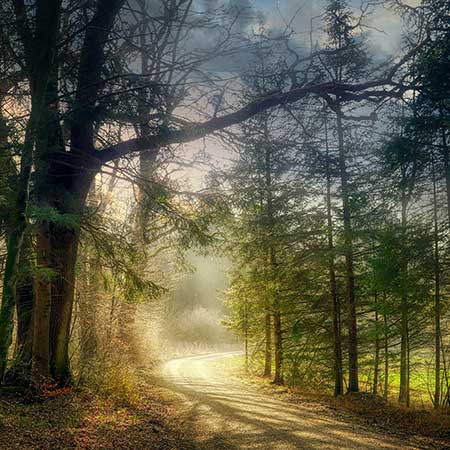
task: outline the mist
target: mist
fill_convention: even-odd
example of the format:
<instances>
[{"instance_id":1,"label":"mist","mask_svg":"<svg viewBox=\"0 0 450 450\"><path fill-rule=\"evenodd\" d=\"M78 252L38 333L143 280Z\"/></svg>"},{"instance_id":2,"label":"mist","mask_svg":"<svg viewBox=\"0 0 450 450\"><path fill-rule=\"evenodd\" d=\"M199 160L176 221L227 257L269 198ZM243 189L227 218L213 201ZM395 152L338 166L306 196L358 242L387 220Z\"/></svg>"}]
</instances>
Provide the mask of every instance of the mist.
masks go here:
<instances>
[{"instance_id":1,"label":"mist","mask_svg":"<svg viewBox=\"0 0 450 450\"><path fill-rule=\"evenodd\" d=\"M228 285L227 271L229 264L225 258L217 257L212 254L198 255L191 251L186 254L185 261L188 270L177 275L167 298L161 323L161 334L159 338L165 354L178 356L203 352L223 351L240 347L234 334L224 327L223 322L226 316L226 310L223 302L223 298Z\"/></svg>"},{"instance_id":2,"label":"mist","mask_svg":"<svg viewBox=\"0 0 450 450\"><path fill-rule=\"evenodd\" d=\"M403 450L450 448L450 91L450 0L4 0L0 6L0 450L271 450L326 449Z\"/></svg>"}]
</instances>

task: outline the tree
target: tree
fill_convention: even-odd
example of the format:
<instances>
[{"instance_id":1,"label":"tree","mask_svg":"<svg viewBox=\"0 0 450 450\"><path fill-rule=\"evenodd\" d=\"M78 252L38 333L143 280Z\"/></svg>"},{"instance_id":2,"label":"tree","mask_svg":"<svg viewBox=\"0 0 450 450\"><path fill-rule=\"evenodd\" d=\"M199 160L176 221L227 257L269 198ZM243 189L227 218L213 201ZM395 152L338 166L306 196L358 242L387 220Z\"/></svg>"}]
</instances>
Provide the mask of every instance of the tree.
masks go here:
<instances>
[{"instance_id":1,"label":"tree","mask_svg":"<svg viewBox=\"0 0 450 450\"><path fill-rule=\"evenodd\" d=\"M6 369L7 353L11 341L12 331L12 322L15 300L15 284L17 276L18 263L26 225L25 218L28 201L29 184L33 157L33 148L37 140L38 126L44 113L47 89L53 66L56 42L56 38L58 34L61 4L60 0L43 0L37 2L36 8L34 39L32 41L25 19L25 5L19 1L14 3L17 20L17 31L21 38L25 53L24 65L31 89L31 109L21 154L20 171L17 184L12 217L9 224L11 231L8 235L7 254L3 285L2 306L0 316L0 378L2 381ZM36 340L40 336L34 336L35 360L36 370L41 371L46 364L42 361ZM35 322L41 320L45 322L48 318L37 316ZM46 374L45 369L42 374Z\"/></svg>"},{"instance_id":2,"label":"tree","mask_svg":"<svg viewBox=\"0 0 450 450\"><path fill-rule=\"evenodd\" d=\"M344 238L346 266L348 323L349 381L349 392L355 392L359 391L358 377L357 319L356 314L356 292L354 267L352 217L350 201L350 189L343 121L345 117L343 110L345 106L345 99L338 95L334 98L326 97L329 106L336 115L336 129L338 145L340 179L341 184L342 207L344 230ZM355 30L358 26L346 1L340 0L331 0L326 9L327 32L329 41L329 49L334 52L326 61L328 75L335 83L354 82L365 76L368 63L368 57L362 44L355 36Z\"/></svg>"},{"instance_id":3,"label":"tree","mask_svg":"<svg viewBox=\"0 0 450 450\"><path fill-rule=\"evenodd\" d=\"M25 224L25 210L29 205L27 197L31 164L35 166L32 218L36 223L36 255L35 298L33 328L33 371L37 380L51 376L61 385L70 381L68 345L74 295L75 273L81 223L88 193L95 175L111 161L145 152L151 158L166 146L192 141L246 120L277 105L297 102L310 95L332 94L360 99L396 95L400 87L394 81L396 74L409 58L410 54L402 58L378 79L359 83L313 82L301 76L308 72L308 63L324 53L314 53L306 59L298 59L291 69L295 74L292 84L283 90L252 101L239 109L195 122L186 117L180 120L178 114L187 103L201 105L202 84L208 80L210 92L216 88L207 75L207 64L213 57L233 53L236 44L232 16L222 16L209 49L192 52L187 47L188 35L208 26L211 16L197 21L190 0L161 1L153 11L149 6L143 15L151 27L158 28L160 13L164 19L163 34L156 33L157 42L148 43L147 53L154 62L152 73L141 82L128 64L132 59L142 13L134 20L121 20L126 13L123 0L88 2L72 5L56 1L38 1L30 6L21 0L12 0L1 7L7 12L14 11L15 17L14 29L22 48L14 57L25 70L31 90L31 112L21 154L22 162L18 185L13 232L9 239L1 317L0 344L0 358L3 372L10 340L16 271ZM113 128L120 123L149 123L146 133L122 141ZM142 105L132 100L143 92L148 95L147 116L142 118ZM187 88L192 82L198 90Z\"/></svg>"}]
</instances>

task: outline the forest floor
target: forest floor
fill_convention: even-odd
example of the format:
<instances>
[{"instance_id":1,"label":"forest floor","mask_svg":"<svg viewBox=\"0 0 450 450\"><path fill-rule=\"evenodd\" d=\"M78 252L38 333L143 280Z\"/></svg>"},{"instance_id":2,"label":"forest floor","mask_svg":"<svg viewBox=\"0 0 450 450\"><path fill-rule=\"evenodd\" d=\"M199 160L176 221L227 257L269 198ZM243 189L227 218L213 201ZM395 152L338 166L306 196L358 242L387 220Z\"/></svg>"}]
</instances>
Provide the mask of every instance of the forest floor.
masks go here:
<instances>
[{"instance_id":1,"label":"forest floor","mask_svg":"<svg viewBox=\"0 0 450 450\"><path fill-rule=\"evenodd\" d=\"M399 450L450 449L450 436L435 439L397 425L405 424L403 415L399 416L398 410L386 412L384 421L376 420L363 401L347 401L336 404L328 400L307 398L295 395L256 379L244 378L230 363L232 354L211 354L188 358L182 358L168 362L163 369L163 378L153 375L149 370L141 369L136 377L139 381L132 401L122 403L89 390L69 390L39 403L27 404L13 396L0 396L0 450L209 450L236 450L240 449L283 450L334 450L353 449L376 450Z\"/></svg>"},{"instance_id":2,"label":"forest floor","mask_svg":"<svg viewBox=\"0 0 450 450\"><path fill-rule=\"evenodd\" d=\"M95 393L91 390L70 390L37 403L25 404L22 399L9 395L0 397L0 450L145 450L200 450L195 442L192 430L188 429L180 412L182 405L166 391L155 386L151 377L145 374L135 393L135 402L122 402Z\"/></svg>"}]
</instances>

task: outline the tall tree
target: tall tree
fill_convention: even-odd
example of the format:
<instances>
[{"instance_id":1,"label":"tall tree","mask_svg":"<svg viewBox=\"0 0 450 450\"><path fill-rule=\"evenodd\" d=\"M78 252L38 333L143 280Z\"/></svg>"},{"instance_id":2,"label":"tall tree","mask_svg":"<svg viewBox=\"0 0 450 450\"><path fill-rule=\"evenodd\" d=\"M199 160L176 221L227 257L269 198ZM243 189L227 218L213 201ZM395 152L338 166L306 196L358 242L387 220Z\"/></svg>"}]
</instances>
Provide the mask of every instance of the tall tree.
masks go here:
<instances>
[{"instance_id":1,"label":"tall tree","mask_svg":"<svg viewBox=\"0 0 450 450\"><path fill-rule=\"evenodd\" d=\"M329 96L325 97L329 106L336 116L336 129L341 190L344 233L344 250L346 263L347 303L349 376L348 391L355 392L359 391L358 374L358 351L355 278L352 221L351 200L351 188L349 184L349 172L347 160L348 150L345 143L344 114L343 109L346 104L345 98L338 95L334 98ZM345 0L330 0L326 10L326 29L329 41L328 48L333 54L326 59L325 73L336 83L354 82L363 78L366 74L368 62L368 57L360 40L355 36L356 20Z\"/></svg>"},{"instance_id":2,"label":"tall tree","mask_svg":"<svg viewBox=\"0 0 450 450\"><path fill-rule=\"evenodd\" d=\"M25 3L20 0L12 2L16 16L17 26L17 32L24 48L25 58L25 67L31 90L31 109L21 154L20 172L16 189L16 196L10 222L11 231L8 236L8 250L3 285L2 306L0 314L0 380L4 376L7 360L7 353L11 340L13 324L12 320L15 303L15 293L18 265L26 224L26 209L28 205L28 198L30 177L33 161L33 149L37 140L38 126L44 113L48 84L53 69L60 17L61 0L41 0L36 2L35 27L33 31L28 28ZM38 356L34 361L40 367L41 361Z\"/></svg>"},{"instance_id":3,"label":"tall tree","mask_svg":"<svg viewBox=\"0 0 450 450\"><path fill-rule=\"evenodd\" d=\"M271 92L229 112L210 115L201 114L197 122L185 111L200 111L188 105L202 106L205 85L211 94L221 86L216 77L210 77L210 61L241 47L242 42L234 32L236 22L230 15L224 16L211 27L212 15L197 15L190 10L192 2L185 0L153 2L143 15L151 23L152 31L148 33L158 38L146 51L155 62L154 69L156 76L140 77L133 72L133 52L136 47L130 43L138 32L142 17L137 8L126 9L124 0L82 2L74 5L53 1L40 0L32 4L14 0L0 6L6 11L15 10L15 34L20 36L23 51L13 54L27 74L31 88L31 111L21 156L23 161L18 185L14 224L9 239L2 308L0 316L0 359L3 372L10 341L14 295L14 282L25 223L25 213L31 165L35 166L34 207L30 211L36 224L36 255L38 267L35 278L35 302L33 326L33 370L37 380L51 375L60 385L70 381L68 349L74 297L75 271L81 225L88 193L95 174L112 161L139 153L158 154L161 148L192 141L246 120L279 105L295 103L311 95L332 94L341 97L350 94L359 100L367 97L393 95L401 88L394 81L399 70L409 58L409 53L377 79L365 82L315 81L308 78L310 63L319 59L324 53L314 53L305 59L298 59L290 71L292 82L276 92ZM138 135L132 131L126 141L113 132L117 123L137 124L149 124L149 133ZM192 51L193 35L204 29L215 30L209 48ZM145 118L135 102L135 96L152 91ZM165 33L153 33L162 20L167 24ZM381 94L378 87L387 87Z\"/></svg>"}]
</instances>

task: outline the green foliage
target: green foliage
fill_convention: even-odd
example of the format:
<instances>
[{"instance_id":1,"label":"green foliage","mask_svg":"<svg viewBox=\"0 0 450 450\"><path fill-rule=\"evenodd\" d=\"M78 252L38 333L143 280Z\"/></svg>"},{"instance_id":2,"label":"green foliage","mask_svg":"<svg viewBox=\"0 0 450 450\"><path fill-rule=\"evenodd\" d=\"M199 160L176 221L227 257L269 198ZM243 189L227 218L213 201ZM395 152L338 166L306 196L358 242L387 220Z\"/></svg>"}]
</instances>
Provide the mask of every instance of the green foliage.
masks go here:
<instances>
[{"instance_id":1,"label":"green foliage","mask_svg":"<svg viewBox=\"0 0 450 450\"><path fill-rule=\"evenodd\" d=\"M81 216L76 214L66 213L61 213L56 210L56 208L49 207L43 208L44 207L31 206L28 211L29 217L32 223L36 223L49 222L57 228L63 229L67 229L76 230L80 228L81 222Z\"/></svg>"},{"instance_id":2,"label":"green foliage","mask_svg":"<svg viewBox=\"0 0 450 450\"><path fill-rule=\"evenodd\" d=\"M356 36L357 20L351 9L347 0L329 0L325 13L326 30L328 39L328 47L329 53L326 57L326 66L331 69L334 81L357 81L363 78L367 73L367 68L370 62L370 57L368 52L365 48L364 43L361 36ZM327 69L324 69L324 77L330 74Z\"/></svg>"},{"instance_id":3,"label":"green foliage","mask_svg":"<svg viewBox=\"0 0 450 450\"><path fill-rule=\"evenodd\" d=\"M2 143L1 128L0 131L0 168L1 166L0 175L0 235L4 233L8 227L9 219L12 213L11 208L15 194L14 187L16 183L17 170L15 162L10 150L10 149L2 147ZM2 123L1 118L0 119L0 128Z\"/></svg>"},{"instance_id":4,"label":"green foliage","mask_svg":"<svg viewBox=\"0 0 450 450\"><path fill-rule=\"evenodd\" d=\"M37 266L33 268L31 273L33 274L34 278L38 279L39 280L45 280L49 281L56 276L56 272L50 268Z\"/></svg>"},{"instance_id":5,"label":"green foliage","mask_svg":"<svg viewBox=\"0 0 450 450\"><path fill-rule=\"evenodd\" d=\"M123 300L129 302L144 302L158 297L165 291L163 287L146 278L142 271L141 261L143 257L141 245L130 239L133 235L133 231L128 225L121 223L111 223L107 225L101 217L90 216L90 222L84 222L83 242L94 249L99 267L103 268L102 274L105 288L111 289L114 284L118 287Z\"/></svg>"}]
</instances>

